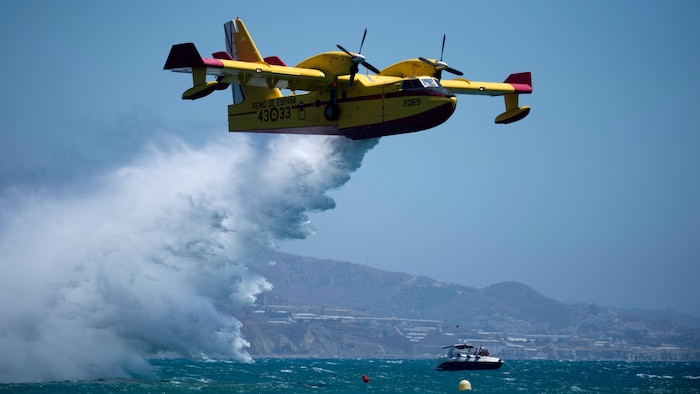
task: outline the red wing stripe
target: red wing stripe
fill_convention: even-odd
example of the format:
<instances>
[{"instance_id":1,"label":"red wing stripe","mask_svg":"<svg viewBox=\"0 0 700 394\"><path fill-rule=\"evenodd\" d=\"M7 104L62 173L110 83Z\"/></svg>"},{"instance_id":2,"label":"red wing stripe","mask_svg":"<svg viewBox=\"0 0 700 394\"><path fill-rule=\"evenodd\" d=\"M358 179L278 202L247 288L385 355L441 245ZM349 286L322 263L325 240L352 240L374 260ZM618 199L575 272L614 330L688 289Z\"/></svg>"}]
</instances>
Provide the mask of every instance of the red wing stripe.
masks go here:
<instances>
[{"instance_id":1,"label":"red wing stripe","mask_svg":"<svg viewBox=\"0 0 700 394\"><path fill-rule=\"evenodd\" d=\"M223 63L220 59L206 58L202 58L193 43L185 43L173 45L165 64L164 69L168 70L184 68L200 68L204 67L219 68L223 68Z\"/></svg>"},{"instance_id":2,"label":"red wing stripe","mask_svg":"<svg viewBox=\"0 0 700 394\"><path fill-rule=\"evenodd\" d=\"M223 68L224 66L223 62L221 60L212 58L202 58L202 61L206 67L219 68Z\"/></svg>"},{"instance_id":3,"label":"red wing stripe","mask_svg":"<svg viewBox=\"0 0 700 394\"><path fill-rule=\"evenodd\" d=\"M510 83L511 87L512 85L515 90L515 93L532 93L532 87L529 85L514 83Z\"/></svg>"},{"instance_id":4,"label":"red wing stripe","mask_svg":"<svg viewBox=\"0 0 700 394\"><path fill-rule=\"evenodd\" d=\"M503 82L509 84L514 88L516 93L532 93L532 85L531 72L522 72L509 75L507 79Z\"/></svg>"}]
</instances>

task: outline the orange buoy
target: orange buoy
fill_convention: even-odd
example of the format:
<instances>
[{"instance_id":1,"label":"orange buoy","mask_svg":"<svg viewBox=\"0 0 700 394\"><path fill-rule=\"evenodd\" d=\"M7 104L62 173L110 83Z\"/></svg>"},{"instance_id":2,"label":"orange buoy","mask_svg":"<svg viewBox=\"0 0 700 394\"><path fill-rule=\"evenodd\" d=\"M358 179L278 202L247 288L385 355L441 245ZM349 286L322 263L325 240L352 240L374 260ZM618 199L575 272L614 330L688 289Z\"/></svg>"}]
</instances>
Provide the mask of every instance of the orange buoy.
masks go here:
<instances>
[{"instance_id":1,"label":"orange buoy","mask_svg":"<svg viewBox=\"0 0 700 394\"><path fill-rule=\"evenodd\" d=\"M365 383L369 383L369 379L366 375L362 375L362 378Z\"/></svg>"}]
</instances>

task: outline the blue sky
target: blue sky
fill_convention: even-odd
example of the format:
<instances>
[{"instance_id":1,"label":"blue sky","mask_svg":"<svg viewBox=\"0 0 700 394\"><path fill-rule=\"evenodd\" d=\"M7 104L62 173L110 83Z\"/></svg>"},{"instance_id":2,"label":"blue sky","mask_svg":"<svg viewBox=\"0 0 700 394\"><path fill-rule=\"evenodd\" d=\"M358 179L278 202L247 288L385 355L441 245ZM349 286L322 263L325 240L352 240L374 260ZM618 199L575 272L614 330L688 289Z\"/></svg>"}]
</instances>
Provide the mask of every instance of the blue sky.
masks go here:
<instances>
[{"instance_id":1,"label":"blue sky","mask_svg":"<svg viewBox=\"0 0 700 394\"><path fill-rule=\"evenodd\" d=\"M291 65L319 52L334 50L336 42L356 51L364 28L369 28L362 54L378 69L408 57L439 57L442 34L448 34L444 60L473 80L500 81L513 72L532 71L534 93L520 99L533 110L525 120L506 126L493 124L493 118L502 111L502 99L461 96L454 116L433 130L381 139L347 183L330 193L336 209L310 214L316 233L306 239L279 242L280 251L353 262L383 269L429 276L439 280L480 287L503 281L520 281L555 299L621 307L672 308L700 316L698 281L700 277L700 139L695 106L700 85L700 53L697 2L616 1L444 2L427 8L402 6L403 2L291 2L267 4L224 1L194 3L181 1L70 2L30 1L7 4L0 16L1 67L4 92L0 113L0 187L4 190L21 185L70 193L91 188L89 179L131 162L146 145L175 136L197 148L222 135L233 140L241 136L226 133L228 92L192 102L179 100L190 83L189 77L161 70L172 43L194 42L203 54L224 49L223 22L241 16L264 55L277 55Z\"/></svg>"}]
</instances>

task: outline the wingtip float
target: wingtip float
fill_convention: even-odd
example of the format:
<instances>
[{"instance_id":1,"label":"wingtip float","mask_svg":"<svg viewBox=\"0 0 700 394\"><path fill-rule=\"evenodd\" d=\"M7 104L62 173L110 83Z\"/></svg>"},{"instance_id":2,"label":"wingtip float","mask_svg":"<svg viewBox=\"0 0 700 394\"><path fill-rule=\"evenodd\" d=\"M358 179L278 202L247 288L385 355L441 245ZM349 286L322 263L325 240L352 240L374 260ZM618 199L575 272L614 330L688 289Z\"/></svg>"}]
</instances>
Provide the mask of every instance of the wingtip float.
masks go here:
<instances>
[{"instance_id":1,"label":"wingtip float","mask_svg":"<svg viewBox=\"0 0 700 394\"><path fill-rule=\"evenodd\" d=\"M425 130L443 124L453 113L457 104L456 94L503 96L506 110L495 118L495 123L506 124L521 120L529 114L530 106L519 106L519 95L532 93L531 72L511 74L504 82L478 82L462 78L442 79L442 71L461 76L462 72L448 66L442 59L438 60L422 58L407 59L380 70L371 65L361 53L366 31L356 54L337 44L339 51L319 53L291 68L275 55L263 59L241 19L225 23L226 51L215 52L211 58L202 57L193 42L173 45L164 66L165 71L192 73L193 86L183 93L182 100L196 100L217 91L231 88L234 102L228 106L228 123L230 132L245 132L341 135L357 140ZM360 65L376 74L372 75L358 73ZM282 90L289 90L291 94L283 95Z\"/></svg>"}]
</instances>

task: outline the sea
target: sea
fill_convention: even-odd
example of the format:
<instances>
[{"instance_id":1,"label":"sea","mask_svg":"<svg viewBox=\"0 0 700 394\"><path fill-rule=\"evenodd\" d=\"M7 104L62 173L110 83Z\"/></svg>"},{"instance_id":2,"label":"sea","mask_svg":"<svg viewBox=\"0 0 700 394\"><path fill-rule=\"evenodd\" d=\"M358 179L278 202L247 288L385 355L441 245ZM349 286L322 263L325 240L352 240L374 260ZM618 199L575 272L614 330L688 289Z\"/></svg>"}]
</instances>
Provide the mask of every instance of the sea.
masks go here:
<instances>
[{"instance_id":1,"label":"sea","mask_svg":"<svg viewBox=\"0 0 700 394\"><path fill-rule=\"evenodd\" d=\"M460 391L460 382L467 380L472 392L493 393L700 393L700 363L672 362L648 362L517 360L508 361L498 370L474 371L436 371L436 360L338 359L258 359L253 363L205 360L177 359L150 359L153 369L153 377L111 378L89 381L73 381L9 384L0 384L0 393L368 393L447 393ZM462 383L462 390L468 386Z\"/></svg>"}]
</instances>

